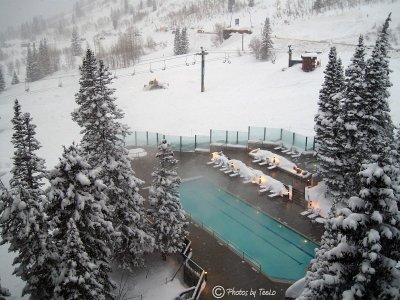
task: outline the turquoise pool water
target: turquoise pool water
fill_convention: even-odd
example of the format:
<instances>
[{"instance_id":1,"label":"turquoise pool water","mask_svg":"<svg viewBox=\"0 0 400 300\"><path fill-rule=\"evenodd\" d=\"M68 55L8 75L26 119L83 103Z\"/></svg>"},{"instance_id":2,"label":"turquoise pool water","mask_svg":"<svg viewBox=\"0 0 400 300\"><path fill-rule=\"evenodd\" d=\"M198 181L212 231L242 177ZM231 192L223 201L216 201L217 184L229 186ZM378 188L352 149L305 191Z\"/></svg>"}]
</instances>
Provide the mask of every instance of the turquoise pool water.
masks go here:
<instances>
[{"instance_id":1,"label":"turquoise pool water","mask_svg":"<svg viewBox=\"0 0 400 300\"><path fill-rule=\"evenodd\" d=\"M297 280L304 276L307 267L310 261L314 256L314 248L319 247L315 243L268 216L260 212L245 202L220 189L205 179L197 179L182 183L180 190L183 207L197 222L201 222L221 236L224 241L232 243L240 252L244 252L261 265L262 271L272 278L291 281Z\"/></svg>"}]
</instances>

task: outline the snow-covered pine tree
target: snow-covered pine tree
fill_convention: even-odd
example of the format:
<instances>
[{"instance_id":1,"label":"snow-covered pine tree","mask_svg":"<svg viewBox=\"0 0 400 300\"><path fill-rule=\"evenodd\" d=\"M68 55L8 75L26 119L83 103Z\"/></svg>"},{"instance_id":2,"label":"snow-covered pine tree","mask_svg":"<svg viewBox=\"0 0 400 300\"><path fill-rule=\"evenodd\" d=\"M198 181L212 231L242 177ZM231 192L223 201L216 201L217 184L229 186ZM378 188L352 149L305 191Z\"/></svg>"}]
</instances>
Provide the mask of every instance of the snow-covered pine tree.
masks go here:
<instances>
[{"instance_id":1,"label":"snow-covered pine tree","mask_svg":"<svg viewBox=\"0 0 400 300\"><path fill-rule=\"evenodd\" d=\"M182 30L180 37L180 48L179 50L180 54L187 54L189 51L189 42L187 33L187 29L185 26Z\"/></svg>"},{"instance_id":2,"label":"snow-covered pine tree","mask_svg":"<svg viewBox=\"0 0 400 300\"><path fill-rule=\"evenodd\" d=\"M15 71L14 71L12 79L11 84L14 85L19 83L19 79ZM0 76L0 83L1 81L1 74ZM0 85L1 86L1 82ZM0 88L1 91L1 87Z\"/></svg>"},{"instance_id":3,"label":"snow-covered pine tree","mask_svg":"<svg viewBox=\"0 0 400 300\"><path fill-rule=\"evenodd\" d=\"M270 22L269 18L266 18L263 29L262 34L262 38L260 52L260 56L262 60L267 60L271 59L273 52L272 54L273 48L273 42L271 36L272 31L271 29Z\"/></svg>"},{"instance_id":4,"label":"snow-covered pine tree","mask_svg":"<svg viewBox=\"0 0 400 300\"><path fill-rule=\"evenodd\" d=\"M26 282L22 295L29 294L35 299L47 299L51 297L52 286L49 277L49 270L50 264L47 264L48 256L47 248L48 230L43 209L44 198L41 187L43 184L42 179L45 175L44 161L35 154L41 146L35 138L35 125L31 124L32 119L28 113L21 115L20 106L15 100L13 121L14 129L12 140L15 149L13 158L14 164L12 171L13 176L10 181L10 193L6 196L7 201L3 202L1 219L2 239L1 244L10 243L9 251L19 251L13 263L16 267L14 273Z\"/></svg>"},{"instance_id":5,"label":"snow-covered pine tree","mask_svg":"<svg viewBox=\"0 0 400 300\"><path fill-rule=\"evenodd\" d=\"M90 164L101 169L100 177L107 187L106 193L109 199L107 203L113 208L112 221L117 232L114 253L121 266L128 269L143 264L142 253L152 251L154 241L149 232L149 225L143 207L143 199L137 191L143 182L136 177L128 158L128 153L124 146L123 138L128 132L128 127L118 121L123 118L123 112L115 105L114 89L109 87L112 80L112 75L101 60L98 69L93 54L89 51L84 61L81 70L81 90L76 96L76 101L79 107L73 114L73 118L82 128L83 137L81 142L82 150L87 157ZM90 80L90 76L94 76L94 80Z\"/></svg>"},{"instance_id":6,"label":"snow-covered pine tree","mask_svg":"<svg viewBox=\"0 0 400 300\"><path fill-rule=\"evenodd\" d=\"M155 244L156 248L162 255L165 260L167 255L175 253L181 250L186 235L188 234L186 230L187 225L182 207L178 190L181 180L178 176L176 167L177 161L174 157L171 147L166 140L163 140L158 147L159 151L156 156L159 160L159 165L152 174L153 179L149 194L149 200L151 207L148 212L153 221L153 230L155 238Z\"/></svg>"},{"instance_id":7,"label":"snow-covered pine tree","mask_svg":"<svg viewBox=\"0 0 400 300\"><path fill-rule=\"evenodd\" d=\"M180 54L181 42L180 33L180 29L178 26L175 31L174 44L174 55L180 55L181 53Z\"/></svg>"},{"instance_id":8,"label":"snow-covered pine tree","mask_svg":"<svg viewBox=\"0 0 400 300\"><path fill-rule=\"evenodd\" d=\"M0 65L0 92L4 91L5 89L5 81L2 67Z\"/></svg>"},{"instance_id":9,"label":"snow-covered pine tree","mask_svg":"<svg viewBox=\"0 0 400 300\"><path fill-rule=\"evenodd\" d=\"M8 289L1 286L1 278L0 281L0 300L6 300L5 296L6 297L12 296L11 295Z\"/></svg>"},{"instance_id":10,"label":"snow-covered pine tree","mask_svg":"<svg viewBox=\"0 0 400 300\"><path fill-rule=\"evenodd\" d=\"M340 114L340 103L344 86L344 82L343 69L341 65L341 61L337 59L336 47L332 47L329 54L329 60L325 70L325 77L323 85L319 95L318 107L318 111L315 117L315 125L314 129L316 133L315 139L319 146L317 153L317 159L319 163L319 167L317 173L325 182L328 188L328 192L337 200L340 198L344 183L344 175L342 172L343 165L341 161L342 149L343 146L339 143L337 134L339 126L337 119Z\"/></svg>"},{"instance_id":11,"label":"snow-covered pine tree","mask_svg":"<svg viewBox=\"0 0 400 300\"><path fill-rule=\"evenodd\" d=\"M55 271L54 290L56 299L114 299L112 292L115 286L109 277L110 268L110 259L113 251L109 248L110 236L114 231L110 221L111 213L108 209L107 202L107 197L103 192L106 187L98 177L100 169L91 167L73 144L64 150L57 166L51 171L49 176L50 186L48 192L49 204L47 209L53 234L53 242L57 250L55 256L59 257L59 261ZM80 297L74 298L75 295Z\"/></svg>"},{"instance_id":12,"label":"snow-covered pine tree","mask_svg":"<svg viewBox=\"0 0 400 300\"><path fill-rule=\"evenodd\" d=\"M340 299L331 297L331 295L340 293L340 289L342 286L338 284L338 278L337 266L332 266L331 264L335 257L335 254L331 252L331 249L338 245L339 241L341 238L337 229L336 222L336 204L334 204L329 212L327 221L325 224L325 231L321 238L321 246L317 249L315 257L310 263L311 264L310 271L307 272L305 278L305 286L301 296L296 300L312 300ZM339 266L343 269L342 265Z\"/></svg>"},{"instance_id":13,"label":"snow-covered pine tree","mask_svg":"<svg viewBox=\"0 0 400 300\"><path fill-rule=\"evenodd\" d=\"M34 81L39 80L42 76L39 63L39 54L36 48L35 42L34 44L33 42L32 51L32 66L31 64L32 72L32 81Z\"/></svg>"},{"instance_id":14,"label":"snow-covered pine tree","mask_svg":"<svg viewBox=\"0 0 400 300\"><path fill-rule=\"evenodd\" d=\"M363 163L359 174L361 187L358 197L353 197L348 201L343 201L345 207L339 210L337 215L331 216L326 225L326 230L335 228L337 239L336 244L331 244L327 251L320 252L316 259L320 266L327 266L318 270L318 265L314 263L312 267L313 272L307 273L305 288L300 299L400 299L400 272L397 265L400 260L400 253L397 248L400 242L399 183L399 161L398 146L393 141L393 125L390 118L387 102L387 89L391 84L388 76L387 51L388 43L385 41L390 14L379 36L371 58L366 65L374 66L381 75L381 81L377 80L368 82L366 92L372 92L374 88L381 93L375 94L375 102L384 102L377 105L373 114L365 104L365 99L372 96L366 94L362 105L356 109L358 114L364 117L365 122L360 124L360 130L372 126L365 142L367 146L363 159ZM357 52L362 52L359 46ZM321 249L325 244L323 239ZM367 143L374 140L373 144ZM381 69L387 69L386 73Z\"/></svg>"},{"instance_id":15,"label":"snow-covered pine tree","mask_svg":"<svg viewBox=\"0 0 400 300\"><path fill-rule=\"evenodd\" d=\"M82 55L82 51L80 38L76 27L74 27L72 32L71 45L71 52L73 56L78 56Z\"/></svg>"},{"instance_id":16,"label":"snow-covered pine tree","mask_svg":"<svg viewBox=\"0 0 400 300\"><path fill-rule=\"evenodd\" d=\"M365 150L366 152L377 153L376 149L388 143L393 134L394 126L391 119L388 99L390 95L389 90L391 83L389 77L390 72L388 51L390 46L389 43L389 23L391 20L391 15L389 15L386 20L378 37L370 58L367 60L365 74L365 82L366 86L364 106L365 106L365 128L368 139Z\"/></svg>"},{"instance_id":17,"label":"snow-covered pine tree","mask_svg":"<svg viewBox=\"0 0 400 300\"><path fill-rule=\"evenodd\" d=\"M348 299L400 299L400 270L396 266L400 260L399 246L400 242L400 214L398 206L398 177L400 173L396 162L391 154L391 145L386 147L386 152L373 153L371 163L363 165L361 175L362 187L358 197L351 197L347 207L341 211L344 218L337 226L346 236L346 244L342 247L337 247L338 255L349 255L343 250L347 247L356 249L350 254L356 269L346 277L353 280L347 281L342 296Z\"/></svg>"},{"instance_id":18,"label":"snow-covered pine tree","mask_svg":"<svg viewBox=\"0 0 400 300\"><path fill-rule=\"evenodd\" d=\"M360 177L357 175L361 169L362 162L366 155L365 148L370 141L365 128L365 119L366 112L363 112L366 108L364 104L365 94L364 78L365 74L365 48L362 35L359 40L350 64L346 70L345 89L343 94L342 105L340 116L337 120L339 125L337 136L338 142L343 146L342 163L343 161L342 170L343 174L347 174L344 188L341 193L346 200L355 193L354 191L360 190Z\"/></svg>"}]
</instances>

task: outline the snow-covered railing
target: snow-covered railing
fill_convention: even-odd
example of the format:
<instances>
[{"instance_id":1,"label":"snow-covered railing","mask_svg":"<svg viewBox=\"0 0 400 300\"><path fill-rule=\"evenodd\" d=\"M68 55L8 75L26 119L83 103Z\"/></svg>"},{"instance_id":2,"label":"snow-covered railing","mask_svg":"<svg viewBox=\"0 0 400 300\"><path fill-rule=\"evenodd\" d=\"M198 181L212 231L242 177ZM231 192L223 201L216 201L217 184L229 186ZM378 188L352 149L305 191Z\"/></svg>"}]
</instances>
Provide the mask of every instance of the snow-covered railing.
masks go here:
<instances>
[{"instance_id":1,"label":"snow-covered railing","mask_svg":"<svg viewBox=\"0 0 400 300\"><path fill-rule=\"evenodd\" d=\"M195 300L199 299L201 293L205 286L206 282L206 278L207 272L191 259L192 252L191 245L191 241L186 238L185 241L185 246L181 254L182 254L184 260L183 264L184 268L184 279L185 283L189 285L194 284L193 286L187 289L179 294L179 299Z\"/></svg>"},{"instance_id":2,"label":"snow-covered railing","mask_svg":"<svg viewBox=\"0 0 400 300\"><path fill-rule=\"evenodd\" d=\"M213 152L211 155L211 161L207 164L213 164L215 168L220 168L218 169L231 177L239 176L239 177L244 179L243 183L249 183L251 182L259 185L260 189L260 192L270 191L270 197L278 196L282 196L289 195L289 191L283 183L265 174L261 171L249 167L240 160L231 159L226 156L221 152Z\"/></svg>"},{"instance_id":3,"label":"snow-covered railing","mask_svg":"<svg viewBox=\"0 0 400 300\"><path fill-rule=\"evenodd\" d=\"M280 168L292 174L303 178L307 178L312 174L307 171L303 170L297 167L297 165L286 158L270 151L257 148L249 152L249 155L254 158L253 163L257 163L260 165L267 165L268 169Z\"/></svg>"}]
</instances>

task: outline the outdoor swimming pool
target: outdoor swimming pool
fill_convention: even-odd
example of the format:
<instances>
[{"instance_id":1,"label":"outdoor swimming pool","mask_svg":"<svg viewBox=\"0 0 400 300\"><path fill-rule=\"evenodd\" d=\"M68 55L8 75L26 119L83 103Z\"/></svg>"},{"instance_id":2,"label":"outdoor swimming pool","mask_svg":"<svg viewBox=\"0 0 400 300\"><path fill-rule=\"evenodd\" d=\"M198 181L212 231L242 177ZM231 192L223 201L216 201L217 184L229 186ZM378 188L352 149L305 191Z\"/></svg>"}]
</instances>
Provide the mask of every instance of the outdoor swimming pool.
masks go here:
<instances>
[{"instance_id":1,"label":"outdoor swimming pool","mask_svg":"<svg viewBox=\"0 0 400 300\"><path fill-rule=\"evenodd\" d=\"M202 223L214 231L226 242L232 243L238 252L244 252L254 260L261 265L262 271L270 277L276 279L291 281L297 280L304 276L307 267L310 261L314 256L314 249L318 246L310 240L256 209L245 202L222 190L205 179L197 179L183 182L180 189L182 204L184 208L197 222Z\"/></svg>"}]
</instances>

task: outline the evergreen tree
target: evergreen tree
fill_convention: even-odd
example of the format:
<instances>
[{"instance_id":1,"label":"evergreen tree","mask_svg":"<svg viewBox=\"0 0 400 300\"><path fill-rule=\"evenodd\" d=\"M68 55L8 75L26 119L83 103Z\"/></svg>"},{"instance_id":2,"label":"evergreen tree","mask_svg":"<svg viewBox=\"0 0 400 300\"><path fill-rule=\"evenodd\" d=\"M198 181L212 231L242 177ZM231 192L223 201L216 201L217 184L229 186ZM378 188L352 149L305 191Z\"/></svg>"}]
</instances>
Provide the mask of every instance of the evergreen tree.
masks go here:
<instances>
[{"instance_id":1,"label":"evergreen tree","mask_svg":"<svg viewBox=\"0 0 400 300\"><path fill-rule=\"evenodd\" d=\"M89 163L101 169L100 176L107 188L106 193L109 199L107 204L113 208L113 217L112 221L117 232L115 243L115 257L122 267L129 269L134 266L143 265L142 253L152 251L154 241L151 235L147 234L149 225L143 207L143 198L139 195L138 190L143 181L135 177L128 158L128 153L124 146L123 138L128 132L128 128L118 121L123 118L123 113L115 104L114 90L109 87L112 80L112 75L101 60L98 69L93 55L89 49L81 70L81 90L76 96L76 101L79 107L73 114L73 118L82 128L83 137L81 142L82 150L88 158Z\"/></svg>"},{"instance_id":2,"label":"evergreen tree","mask_svg":"<svg viewBox=\"0 0 400 300\"><path fill-rule=\"evenodd\" d=\"M26 81L30 82L34 81L33 69L33 61L31 47L29 43L27 50L26 68Z\"/></svg>"},{"instance_id":3,"label":"evergreen tree","mask_svg":"<svg viewBox=\"0 0 400 300\"><path fill-rule=\"evenodd\" d=\"M319 146L317 153L317 159L319 163L318 175L324 180L328 188L328 192L337 200L340 198L344 183L344 175L342 171L343 164L341 160L343 152L342 147L337 138L339 129L338 117L340 116L340 102L342 97L342 93L344 85L344 79L342 71L341 61L337 59L336 48L332 47L329 54L329 60L325 70L325 77L323 85L319 95L318 110L315 120L315 139Z\"/></svg>"},{"instance_id":4,"label":"evergreen tree","mask_svg":"<svg viewBox=\"0 0 400 300\"><path fill-rule=\"evenodd\" d=\"M367 62L364 82L363 77L363 48L360 42L347 73L348 79L355 82L347 82L346 97L345 101L355 101L351 107L348 102L343 104L363 118L358 125L357 131L363 132L366 128L367 134L360 136L363 155L359 181L360 191L357 197L351 197L349 201L342 201L343 208L328 219L324 236L336 232L336 239L330 244L323 240L312 267L312 271L307 273L305 288L300 299L400 299L400 271L397 266L400 259L399 247L400 243L399 182L399 162L398 145L394 143L393 130L387 98L387 89L390 85L387 56L388 43L387 34L389 15L375 45L371 58ZM356 80L357 74L362 77L357 79L366 84L359 87ZM369 106L374 105L374 112ZM379 76L375 77L375 71ZM359 155L355 149L355 155Z\"/></svg>"},{"instance_id":5,"label":"evergreen tree","mask_svg":"<svg viewBox=\"0 0 400 300\"><path fill-rule=\"evenodd\" d=\"M78 56L82 55L82 51L81 44L78 32L76 27L74 27L72 32L71 45L71 52L73 56Z\"/></svg>"},{"instance_id":6,"label":"evergreen tree","mask_svg":"<svg viewBox=\"0 0 400 300\"><path fill-rule=\"evenodd\" d=\"M32 81L34 81L39 80L42 76L39 63L39 56L35 43L33 43L32 50L32 63L31 67L32 69Z\"/></svg>"},{"instance_id":7,"label":"evergreen tree","mask_svg":"<svg viewBox=\"0 0 400 300\"><path fill-rule=\"evenodd\" d=\"M2 67L0 65L0 92L4 91L5 89L5 83L3 71Z\"/></svg>"},{"instance_id":8,"label":"evergreen tree","mask_svg":"<svg viewBox=\"0 0 400 300\"><path fill-rule=\"evenodd\" d=\"M2 287L1 284L1 280L0 282L0 300L6 300L5 296L6 297L12 296L11 295L8 289Z\"/></svg>"},{"instance_id":9,"label":"evergreen tree","mask_svg":"<svg viewBox=\"0 0 400 300\"><path fill-rule=\"evenodd\" d=\"M271 38L271 28L269 18L266 18L264 25L262 34L262 38L260 52L260 56L262 60L267 60L271 59L272 55L273 47L273 42Z\"/></svg>"},{"instance_id":10,"label":"evergreen tree","mask_svg":"<svg viewBox=\"0 0 400 300\"><path fill-rule=\"evenodd\" d=\"M392 84L389 78L390 73L388 51L390 46L388 29L391 15L389 15L385 22L381 31L379 34L370 59L367 60L365 74L365 82L366 86L364 106L365 106L365 121L364 121L366 133L369 139L365 148L366 154L380 152L379 149L390 143L393 134L394 126L391 119L388 99L390 95L388 90Z\"/></svg>"},{"instance_id":11,"label":"evergreen tree","mask_svg":"<svg viewBox=\"0 0 400 300\"><path fill-rule=\"evenodd\" d=\"M111 250L108 245L110 241L110 235L114 232L110 219L111 213L108 209L107 202L107 197L103 192L106 187L98 177L100 169L93 169L79 153L75 145L65 148L58 164L50 173L49 179L51 185L48 192L49 202L47 213L51 218L50 222L53 233L53 239L59 260L55 273L55 299L114 299L112 292L115 286L109 277Z\"/></svg>"},{"instance_id":12,"label":"evergreen tree","mask_svg":"<svg viewBox=\"0 0 400 300\"><path fill-rule=\"evenodd\" d=\"M179 26L175 31L174 44L174 55L179 55L181 54L180 50L181 46L180 29Z\"/></svg>"},{"instance_id":13,"label":"evergreen tree","mask_svg":"<svg viewBox=\"0 0 400 300\"><path fill-rule=\"evenodd\" d=\"M19 79L15 71L14 71L11 83L12 85L19 84ZM1 74L0 76L0 82L1 80ZM1 86L0 88L1 90Z\"/></svg>"},{"instance_id":14,"label":"evergreen tree","mask_svg":"<svg viewBox=\"0 0 400 300\"><path fill-rule=\"evenodd\" d=\"M48 40L44 39L40 41L39 52L39 64L41 73L43 77L49 75L51 72L51 66L48 50L47 41Z\"/></svg>"},{"instance_id":15,"label":"evergreen tree","mask_svg":"<svg viewBox=\"0 0 400 300\"><path fill-rule=\"evenodd\" d=\"M8 200L3 202L1 222L2 228L2 239L1 244L10 243L9 251L18 251L18 254L14 260L13 265L18 265L13 272L27 283L21 295L30 294L33 299L47 299L51 297L52 286L49 277L48 250L47 252L48 230L43 209L44 198L41 187L43 183L41 179L45 176L44 161L34 153L41 147L35 137L35 125L31 124L32 119L28 113L22 115L18 101L15 101L13 122L14 130L12 141L15 149L13 158L14 164L12 171L13 176L10 181L10 192L4 197Z\"/></svg>"},{"instance_id":16,"label":"evergreen tree","mask_svg":"<svg viewBox=\"0 0 400 300\"><path fill-rule=\"evenodd\" d=\"M370 142L365 127L365 119L366 112L364 111L366 108L364 104L365 98L365 89L364 85L365 69L365 48L362 35L360 36L358 44L356 48L350 64L346 70L345 88L343 94L342 107L339 119L338 117L339 128L337 136L338 142L343 146L342 163L343 161L342 171L346 176L345 187L342 191L343 197L348 199L353 194L355 190L360 190L360 177L357 175L361 169L361 165L366 153L366 145Z\"/></svg>"},{"instance_id":17,"label":"evergreen tree","mask_svg":"<svg viewBox=\"0 0 400 300\"><path fill-rule=\"evenodd\" d=\"M182 30L180 37L180 45L179 50L180 54L187 54L189 51L189 42L187 34L187 29L185 26Z\"/></svg>"},{"instance_id":18,"label":"evergreen tree","mask_svg":"<svg viewBox=\"0 0 400 300\"><path fill-rule=\"evenodd\" d=\"M149 194L149 199L151 206L149 213L153 220L153 228L156 244L156 249L160 251L164 259L168 255L182 250L184 238L188 233L185 229L187 225L182 207L178 190L181 180L178 176L176 170L177 161L173 156L173 152L166 140L163 140L158 147L159 151L156 156L160 162L159 166L152 174L153 179Z\"/></svg>"}]
</instances>

